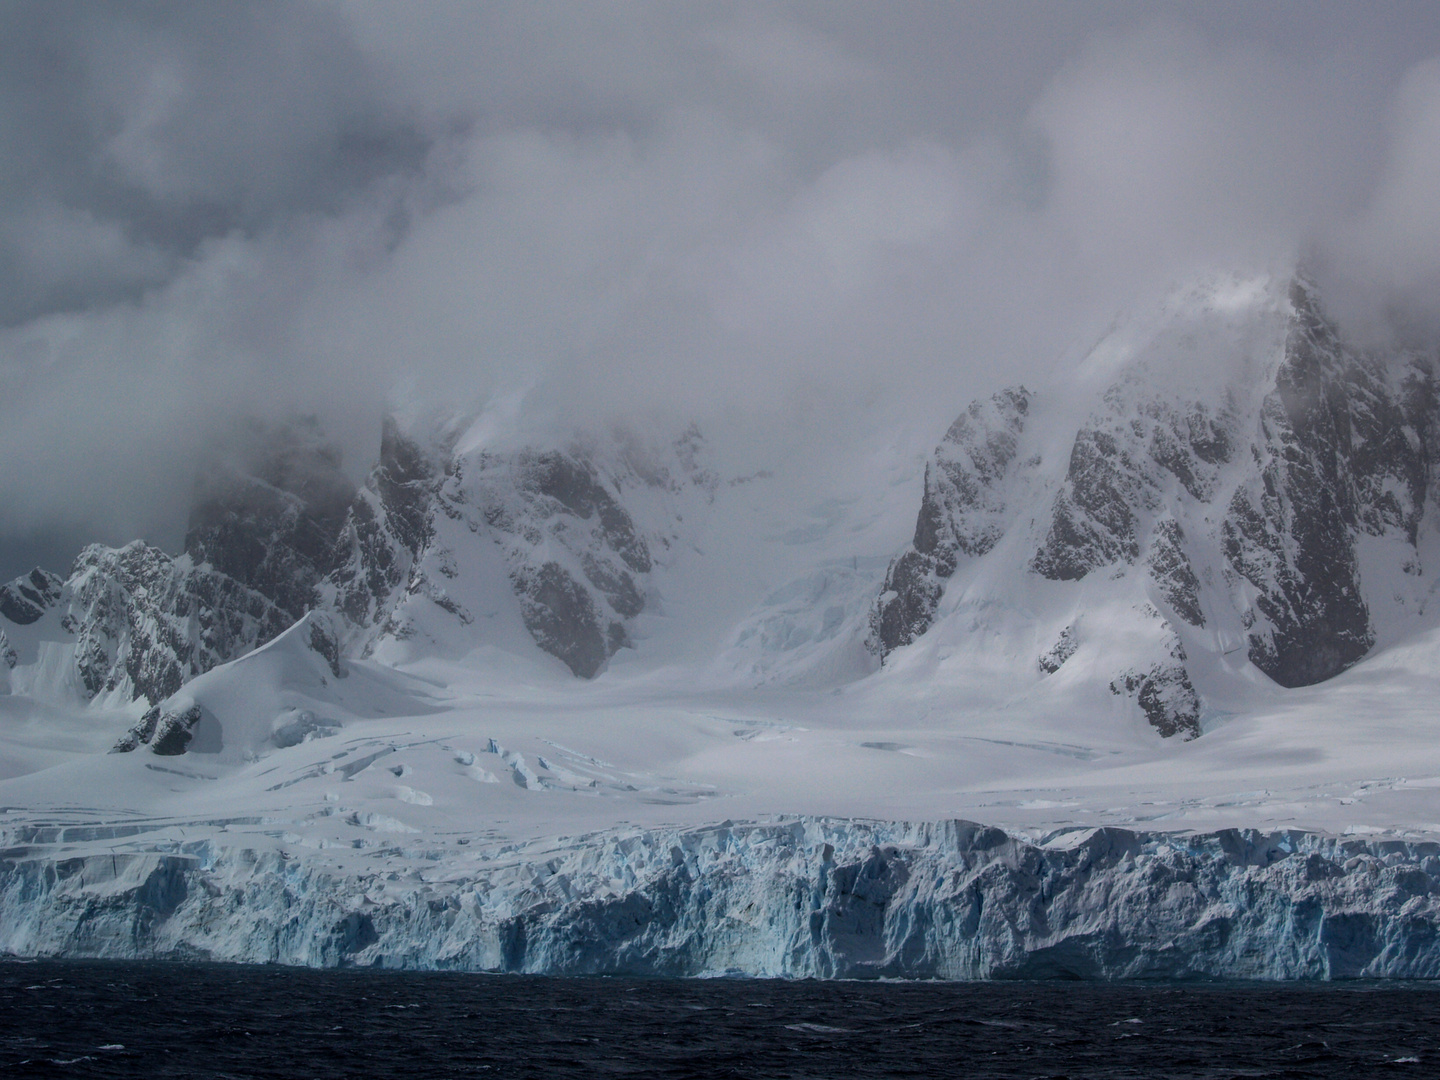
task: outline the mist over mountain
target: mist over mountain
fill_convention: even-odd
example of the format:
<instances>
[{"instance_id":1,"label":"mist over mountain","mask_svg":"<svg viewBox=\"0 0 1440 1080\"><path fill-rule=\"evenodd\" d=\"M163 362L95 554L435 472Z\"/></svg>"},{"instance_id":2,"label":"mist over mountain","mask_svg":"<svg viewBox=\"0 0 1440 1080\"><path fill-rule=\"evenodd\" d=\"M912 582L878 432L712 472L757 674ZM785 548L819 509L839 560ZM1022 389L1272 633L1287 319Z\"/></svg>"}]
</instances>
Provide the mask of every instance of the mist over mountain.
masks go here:
<instances>
[{"instance_id":1,"label":"mist over mountain","mask_svg":"<svg viewBox=\"0 0 1440 1080\"><path fill-rule=\"evenodd\" d=\"M1196 738L1261 682L1292 688L1327 682L1370 654L1430 628L1440 445L1439 347L1360 347L1335 323L1313 278L1301 270L1285 276L1203 276L1106 331L1067 380L1011 387L964 406L927 459L873 429L847 431L852 455L834 455L819 474L781 456L739 473L695 423L678 432L538 428L516 413L435 411L386 416L367 479L353 483L316 417L242 425L197 471L182 550L172 554L144 542L87 546L68 573L39 569L0 588L11 687L27 694L158 707L192 679L260 647L311 615L337 672L345 655L404 665L491 649L520 658L547 654L580 680L677 664L718 686L838 686L908 670L925 683L945 669L1033 686L1031 709L1075 709L1101 687L1164 737Z\"/></svg>"},{"instance_id":2,"label":"mist over mountain","mask_svg":"<svg viewBox=\"0 0 1440 1080\"><path fill-rule=\"evenodd\" d=\"M919 7L899 18L859 4L641 5L606 13L581 5L436 6L414 13L366 3L292 4L282 13L247 5L7 4L3 12L7 56L0 111L10 147L0 217L0 411L0 570L22 573L37 543L58 543L63 564L81 539L145 537L171 547L184 535L193 460L237 422L317 414L359 484L386 410L520 401L532 421L558 427L700 423L712 441L771 439L823 455L825 434L876 413L908 417L918 440L949 423L955 402L1066 370L1114 317L1201 271L1284 271L1304 255L1347 327L1379 339L1433 324L1438 34L1424 4L1393 3L1367 15L1343 5L1100 5L1073 11L1047 5Z\"/></svg>"}]
</instances>

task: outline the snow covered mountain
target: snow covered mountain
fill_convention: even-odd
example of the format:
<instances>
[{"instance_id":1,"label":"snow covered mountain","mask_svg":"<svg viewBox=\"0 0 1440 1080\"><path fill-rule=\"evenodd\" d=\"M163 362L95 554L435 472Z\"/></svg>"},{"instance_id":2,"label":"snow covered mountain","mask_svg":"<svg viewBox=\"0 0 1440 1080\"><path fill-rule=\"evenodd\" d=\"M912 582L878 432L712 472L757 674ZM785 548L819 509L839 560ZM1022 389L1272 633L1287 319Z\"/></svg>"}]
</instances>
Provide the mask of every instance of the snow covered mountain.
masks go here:
<instances>
[{"instance_id":1,"label":"snow covered mountain","mask_svg":"<svg viewBox=\"0 0 1440 1080\"><path fill-rule=\"evenodd\" d=\"M785 529L777 543L744 548L747 510L734 485L770 483L768 471L722 483L698 430L652 445L626 433L535 441L497 427L492 418L385 420L377 464L357 489L313 420L253 429L199 476L183 553L173 557L138 541L120 549L86 548L67 579L41 569L0 589L1 648L12 693L161 702L193 677L264 644L312 609L338 616L341 652L404 664L426 657L461 658L482 647L525 656L538 649L590 680L622 649L675 658L658 639L684 632L676 618L654 619L697 577L733 574L742 563L769 563L767 590L733 612L729 635L681 658L713 681L842 684L873 671L864 648L891 669L987 672L1026 688L1036 709L1107 695L1128 704L1162 735L1195 738L1257 685L1305 686L1332 678L1372 651L1427 627L1440 412L1432 355L1369 355L1346 345L1307 278L1219 278L1174 293L1153 313L1116 322L1060 388L1007 388L964 409L926 463L913 537L903 550L834 546L807 564L774 553L809 543L811 526ZM672 557L705 544L701 561Z\"/></svg>"},{"instance_id":2,"label":"snow covered mountain","mask_svg":"<svg viewBox=\"0 0 1440 1080\"><path fill-rule=\"evenodd\" d=\"M808 459L763 442L741 455L688 429L678 437L543 432L489 411L477 417L395 416L383 423L375 467L356 485L313 422L255 431L202 472L183 552L172 556L143 543L85 549L67 578L40 569L0 588L0 947L22 952L474 967L497 970L989 977L1005 975L1430 976L1440 968L1440 713L1440 610L1432 605L1440 428L1434 354L1364 352L1347 343L1307 279L1219 277L1175 292L1153 311L1120 320L1053 384L1003 389L964 408L933 451L879 417Z\"/></svg>"},{"instance_id":3,"label":"snow covered mountain","mask_svg":"<svg viewBox=\"0 0 1440 1080\"><path fill-rule=\"evenodd\" d=\"M378 463L359 490L344 477L338 455L311 420L251 431L249 450L200 474L182 555L172 557L140 540L116 550L93 545L83 551L67 579L41 569L0 588L5 663L16 692L158 703L197 675L264 644L312 609L342 617L344 647L367 656L460 655L483 643L515 648L524 634L583 678L593 677L616 651L630 643L630 622L645 609L645 580L655 564L651 549L673 542L672 503L689 488L708 499L717 481L697 463L703 441L693 429L658 454L625 437L553 448L526 445L455 450L463 432L440 432L424 443L385 420Z\"/></svg>"},{"instance_id":4,"label":"snow covered mountain","mask_svg":"<svg viewBox=\"0 0 1440 1080\"><path fill-rule=\"evenodd\" d=\"M135 699L161 700L178 690L188 679L246 651L286 629L292 617L265 596L187 555L173 557L139 540L116 550L93 544L81 552L67 580L40 570L5 586L7 598L19 598L5 617L11 692L52 698L120 704Z\"/></svg>"},{"instance_id":5,"label":"snow covered mountain","mask_svg":"<svg viewBox=\"0 0 1440 1080\"><path fill-rule=\"evenodd\" d=\"M324 584L327 605L349 619L364 655L411 656L425 652L465 652L481 643L514 645L518 623L540 649L562 661L577 677L592 678L617 650L631 643L630 625L646 608L646 581L655 564L654 550L667 548L674 538L675 501L687 493L713 493L714 478L696 462L702 440L694 429L658 452L623 437L553 447L472 445L467 431L436 435L424 446L387 420L379 464L352 507L336 546L333 569Z\"/></svg>"},{"instance_id":6,"label":"snow covered mountain","mask_svg":"<svg viewBox=\"0 0 1440 1080\"><path fill-rule=\"evenodd\" d=\"M913 540L901 551L838 547L809 565L776 561L767 594L751 596L727 639L685 659L744 682L844 682L871 671L861 647L893 667L916 670L943 656L949 668L1002 669L1016 685L1038 684L1031 704L1103 693L1130 703L1161 735L1194 738L1261 674L1285 687L1328 680L1371 651L1426 626L1439 414L1433 356L1365 354L1345 344L1309 280L1231 277L1177 291L1153 313L1116 322L1061 388L1008 388L963 410L926 463ZM478 648L549 653L580 678L594 678L622 648L657 649L654 613L688 586L668 552L710 544L709 575L728 572L726 550L748 526L698 523L745 510L718 474L696 429L654 446L626 433L538 441L500 433L491 420L385 420L377 464L357 489L313 420L252 430L199 476L183 553L174 557L138 542L121 549L87 548L66 580L43 569L0 588L0 631L12 691L158 703L195 676L264 644L311 609L339 616L341 651L403 664L425 656L460 658ZM775 557L752 546L735 562Z\"/></svg>"},{"instance_id":7,"label":"snow covered mountain","mask_svg":"<svg viewBox=\"0 0 1440 1080\"><path fill-rule=\"evenodd\" d=\"M952 425L926 467L924 493L912 543L890 566L872 617L872 646L886 658L922 639L935 623L963 621L972 636L1034 637L1036 647L1014 674L1064 679L1061 673L1085 665L1116 695L1132 697L1160 733L1193 738L1202 732L1206 693L1251 676L1241 658L1283 687L1305 686L1331 678L1364 657L1379 640L1420 628L1436 560L1433 514L1439 430L1433 356L1367 356L1348 348L1323 313L1313 284L1298 277L1284 290L1272 282L1228 280L1179 294L1152 320L1120 325L1094 348L1064 402L1017 387L971 405ZM1074 427L1057 415L1088 395L1094 402ZM1005 615L1022 597L1029 610L1024 625Z\"/></svg>"}]
</instances>

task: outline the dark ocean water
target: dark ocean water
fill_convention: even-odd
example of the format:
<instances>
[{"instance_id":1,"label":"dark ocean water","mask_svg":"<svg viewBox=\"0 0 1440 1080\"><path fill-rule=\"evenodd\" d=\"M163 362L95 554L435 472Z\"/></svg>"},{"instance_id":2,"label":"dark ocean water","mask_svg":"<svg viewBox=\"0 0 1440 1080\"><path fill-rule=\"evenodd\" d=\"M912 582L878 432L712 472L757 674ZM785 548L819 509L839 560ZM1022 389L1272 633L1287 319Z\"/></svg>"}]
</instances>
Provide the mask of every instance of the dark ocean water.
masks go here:
<instances>
[{"instance_id":1,"label":"dark ocean water","mask_svg":"<svg viewBox=\"0 0 1440 1080\"><path fill-rule=\"evenodd\" d=\"M149 963L0 961L0 1077L405 1077L692 1077L700 1078L1007 1077L1356 1077L1440 1075L1440 988L1429 984L1223 985L1039 983L931 984L577 979Z\"/></svg>"}]
</instances>

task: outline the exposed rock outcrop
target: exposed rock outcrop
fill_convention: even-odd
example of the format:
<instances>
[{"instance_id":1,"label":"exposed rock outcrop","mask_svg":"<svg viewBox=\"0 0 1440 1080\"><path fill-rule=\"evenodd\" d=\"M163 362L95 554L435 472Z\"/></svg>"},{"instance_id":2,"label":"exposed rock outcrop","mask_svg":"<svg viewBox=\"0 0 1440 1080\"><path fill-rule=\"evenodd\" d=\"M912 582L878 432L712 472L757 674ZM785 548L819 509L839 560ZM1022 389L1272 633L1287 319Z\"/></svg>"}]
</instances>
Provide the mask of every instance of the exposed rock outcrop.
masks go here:
<instances>
[{"instance_id":1,"label":"exposed rock outcrop","mask_svg":"<svg viewBox=\"0 0 1440 1080\"><path fill-rule=\"evenodd\" d=\"M357 493L340 530L330 559L332 567L324 586L330 606L358 627L383 626L398 593L409 583L412 568L435 533L431 516L437 512L436 498L445 473L444 447L427 451L418 441L403 434L392 417L384 418L379 459L364 488Z\"/></svg>"},{"instance_id":2,"label":"exposed rock outcrop","mask_svg":"<svg viewBox=\"0 0 1440 1080\"><path fill-rule=\"evenodd\" d=\"M923 497L911 546L893 562L886 575L883 592L871 618L871 645L882 656L922 635L931 625L946 581L954 574L959 558L983 556L998 542L1008 525L1013 473L1025 464L1016 462L1018 446L1033 395L1019 386L974 403L955 420L926 466Z\"/></svg>"},{"instance_id":3,"label":"exposed rock outcrop","mask_svg":"<svg viewBox=\"0 0 1440 1080\"><path fill-rule=\"evenodd\" d=\"M1167 517L1158 521L1153 529L1147 567L1160 595L1172 611L1183 621L1196 628L1203 628L1206 623L1200 600L1200 583L1185 550L1185 537L1182 528L1174 518Z\"/></svg>"},{"instance_id":4,"label":"exposed rock outcrop","mask_svg":"<svg viewBox=\"0 0 1440 1080\"><path fill-rule=\"evenodd\" d=\"M333 606L358 627L368 627L366 641L409 640L421 632L416 604L423 601L463 628L476 618L461 596L476 590L459 569L458 546L495 544L526 630L540 648L565 663L576 676L592 678L630 638L628 625L645 607L644 580L653 567L651 542L668 543L666 537L648 538L625 505L626 493L671 494L690 484L713 495L714 480L697 460L703 445L697 432L688 432L674 445L671 468L653 459L632 440L620 440L603 462L593 449L579 444L564 450L530 447L457 453L442 439L428 449L387 423L380 464L355 502L341 534L334 566L325 586Z\"/></svg>"},{"instance_id":5,"label":"exposed rock outcrop","mask_svg":"<svg viewBox=\"0 0 1440 1080\"><path fill-rule=\"evenodd\" d=\"M17 626L28 626L54 610L60 631L74 643L75 688L85 697L117 693L159 703L190 678L265 643L312 610L330 612L342 620L326 623L325 651L338 677L346 653L417 635L413 604L430 603L463 633L476 619L461 595L488 594L486 583L460 580L454 544L494 547L525 627L537 645L582 677L593 677L630 638L629 624L645 607L645 578L652 568L651 543L670 543L666 532L647 536L625 505L626 492L669 496L692 487L712 499L718 480L704 465L704 439L692 428L659 457L631 437L617 438L603 466L593 450L525 448L455 454L453 432L418 438L389 417L383 423L379 460L358 492L340 469L339 455L313 419L248 430L238 446L208 464L197 483L183 555L172 556L139 541L114 550L96 544L84 550L66 580L41 569L0 588L0 617Z\"/></svg>"},{"instance_id":6,"label":"exposed rock outcrop","mask_svg":"<svg viewBox=\"0 0 1440 1080\"><path fill-rule=\"evenodd\" d=\"M636 580L653 566L648 545L610 483L580 453L526 452L503 459L482 458L476 479L479 504L486 522L501 541L527 628L541 648L564 661L576 675L589 678L628 640L626 621L640 613L645 601Z\"/></svg>"},{"instance_id":7,"label":"exposed rock outcrop","mask_svg":"<svg viewBox=\"0 0 1440 1080\"><path fill-rule=\"evenodd\" d=\"M10 688L10 672L18 665L18 652L11 646L7 634L0 628L0 693L8 692Z\"/></svg>"},{"instance_id":8,"label":"exposed rock outcrop","mask_svg":"<svg viewBox=\"0 0 1440 1080\"><path fill-rule=\"evenodd\" d=\"M203 718L202 709L192 704L177 710L164 710L159 706L152 706L142 717L112 748L111 753L130 753L144 744L157 756L178 756L184 753L194 737L194 731Z\"/></svg>"},{"instance_id":9,"label":"exposed rock outcrop","mask_svg":"<svg viewBox=\"0 0 1440 1080\"><path fill-rule=\"evenodd\" d=\"M207 566L195 566L188 556L173 557L138 540L118 550L95 545L82 550L63 592L61 626L75 637L75 668L85 692L91 696L118 691L157 703L174 693L184 682L277 636L294 620L264 595Z\"/></svg>"},{"instance_id":10,"label":"exposed rock outcrop","mask_svg":"<svg viewBox=\"0 0 1440 1080\"><path fill-rule=\"evenodd\" d=\"M34 623L59 602L64 583L59 576L37 567L30 573L0 587L0 615L11 622L22 626Z\"/></svg>"},{"instance_id":11,"label":"exposed rock outcrop","mask_svg":"<svg viewBox=\"0 0 1440 1080\"><path fill-rule=\"evenodd\" d=\"M1434 462L1435 389L1433 369L1410 356L1388 366L1349 351L1322 314L1312 286L1298 279L1289 292L1293 313L1283 361L1261 411L1262 438L1253 448L1258 473L1234 491L1222 528L1224 552L1231 569L1256 589L1248 639L1251 661L1283 686L1309 685L1335 675L1367 654L1375 639L1360 585L1356 536L1396 530L1414 544Z\"/></svg>"},{"instance_id":12,"label":"exposed rock outcrop","mask_svg":"<svg viewBox=\"0 0 1440 1080\"><path fill-rule=\"evenodd\" d=\"M1152 659L1120 672L1109 684L1110 693L1133 698L1148 722L1164 737L1180 736L1185 741L1201 735L1201 703L1185 667L1187 659L1183 645L1171 626L1155 609L1147 605L1142 607L1140 614L1156 626L1159 640Z\"/></svg>"},{"instance_id":13,"label":"exposed rock outcrop","mask_svg":"<svg viewBox=\"0 0 1440 1080\"><path fill-rule=\"evenodd\" d=\"M1064 628L1053 646L1036 660L1040 669L1044 674L1054 674L1072 657L1079 647L1079 642L1075 626L1072 624Z\"/></svg>"}]
</instances>

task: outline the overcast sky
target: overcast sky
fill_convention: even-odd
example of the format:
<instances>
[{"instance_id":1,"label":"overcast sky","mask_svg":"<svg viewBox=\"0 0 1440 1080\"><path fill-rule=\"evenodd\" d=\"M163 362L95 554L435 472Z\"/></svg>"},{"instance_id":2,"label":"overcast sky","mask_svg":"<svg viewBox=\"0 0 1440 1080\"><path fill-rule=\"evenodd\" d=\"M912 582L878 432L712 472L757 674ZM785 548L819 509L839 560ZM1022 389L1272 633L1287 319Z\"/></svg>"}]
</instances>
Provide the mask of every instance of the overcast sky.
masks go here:
<instances>
[{"instance_id":1,"label":"overcast sky","mask_svg":"<svg viewBox=\"0 0 1440 1080\"><path fill-rule=\"evenodd\" d=\"M1431 2L975 3L631 3L145 2L0 2L0 576L69 557L81 539L178 539L197 454L238 416L319 412L359 475L376 448L381 410L400 402L476 407L500 394L559 424L698 420L719 436L739 412L784 426L882 411L938 434L969 397L1015 379L1046 380L1111 316L1163 283L1212 267L1284 268L1302 253L1331 269L1356 320L1401 308L1423 323L1440 288L1440 10Z\"/></svg>"}]
</instances>

